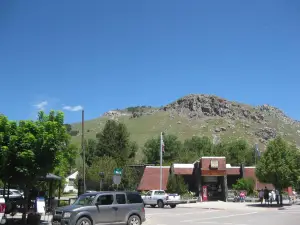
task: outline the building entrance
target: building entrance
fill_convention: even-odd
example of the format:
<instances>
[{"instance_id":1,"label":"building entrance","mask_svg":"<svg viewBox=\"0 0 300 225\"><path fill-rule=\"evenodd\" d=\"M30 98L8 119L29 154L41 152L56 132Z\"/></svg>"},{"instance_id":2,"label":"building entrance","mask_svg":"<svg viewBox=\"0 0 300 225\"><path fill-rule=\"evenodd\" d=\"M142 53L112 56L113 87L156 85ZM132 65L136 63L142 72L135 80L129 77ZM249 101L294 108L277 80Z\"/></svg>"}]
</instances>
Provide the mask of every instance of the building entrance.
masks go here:
<instances>
[{"instance_id":1,"label":"building entrance","mask_svg":"<svg viewBox=\"0 0 300 225\"><path fill-rule=\"evenodd\" d=\"M224 190L225 192L224 185L224 177L222 176L203 176L202 179L202 186L206 186L207 188L207 200L210 201L224 200Z\"/></svg>"}]
</instances>

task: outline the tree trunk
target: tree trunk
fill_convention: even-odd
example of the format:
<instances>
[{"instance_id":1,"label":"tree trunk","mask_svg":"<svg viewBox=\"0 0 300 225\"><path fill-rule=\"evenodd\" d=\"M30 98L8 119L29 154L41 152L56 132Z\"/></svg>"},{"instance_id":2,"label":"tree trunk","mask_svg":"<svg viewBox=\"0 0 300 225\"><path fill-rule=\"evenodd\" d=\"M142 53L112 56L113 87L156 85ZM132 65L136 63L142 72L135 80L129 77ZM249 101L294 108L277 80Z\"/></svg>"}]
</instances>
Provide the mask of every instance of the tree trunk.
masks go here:
<instances>
[{"instance_id":1,"label":"tree trunk","mask_svg":"<svg viewBox=\"0 0 300 225\"><path fill-rule=\"evenodd\" d=\"M26 221L28 209L29 203L28 205L29 201L29 191L27 186L25 186L24 191L24 210L22 216L22 224L27 224L27 221Z\"/></svg>"}]
</instances>

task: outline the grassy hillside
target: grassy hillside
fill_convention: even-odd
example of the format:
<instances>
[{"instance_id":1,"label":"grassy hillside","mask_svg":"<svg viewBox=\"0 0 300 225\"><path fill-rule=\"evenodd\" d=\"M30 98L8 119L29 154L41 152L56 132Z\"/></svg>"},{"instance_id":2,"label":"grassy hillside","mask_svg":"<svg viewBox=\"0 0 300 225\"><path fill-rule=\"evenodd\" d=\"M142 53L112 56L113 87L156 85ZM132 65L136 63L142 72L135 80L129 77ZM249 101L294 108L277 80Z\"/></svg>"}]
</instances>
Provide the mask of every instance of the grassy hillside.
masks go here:
<instances>
[{"instance_id":1,"label":"grassy hillside","mask_svg":"<svg viewBox=\"0 0 300 225\"><path fill-rule=\"evenodd\" d=\"M140 148L136 158L137 163L143 158L142 149L143 145L147 139L154 137L159 136L161 131L177 135L182 141L193 136L207 136L212 139L227 140L242 138L248 140L251 144L258 143L262 150L270 139L277 135L281 135L287 140L300 146L300 132L299 123L287 117L279 110L270 106L253 107L245 104L227 101L216 96L200 95L191 95L182 98L160 109L148 108L140 112L138 116L132 116L137 112L133 110L127 111L121 110L112 111L99 118L91 120L85 122L85 138L95 138L97 133L101 130L108 119L114 119L124 123L130 131L132 140L136 141ZM81 123L72 124L72 129L80 131L77 135L72 137L74 143L80 145L81 137Z\"/></svg>"}]
</instances>

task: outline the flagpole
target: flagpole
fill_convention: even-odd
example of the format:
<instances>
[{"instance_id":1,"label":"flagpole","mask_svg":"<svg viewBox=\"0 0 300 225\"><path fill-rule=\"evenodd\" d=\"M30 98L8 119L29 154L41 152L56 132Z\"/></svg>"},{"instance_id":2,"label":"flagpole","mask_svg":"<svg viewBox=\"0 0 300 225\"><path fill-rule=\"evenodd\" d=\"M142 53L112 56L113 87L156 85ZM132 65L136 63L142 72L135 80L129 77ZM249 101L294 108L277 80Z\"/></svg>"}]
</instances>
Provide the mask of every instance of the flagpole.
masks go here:
<instances>
[{"instance_id":1,"label":"flagpole","mask_svg":"<svg viewBox=\"0 0 300 225\"><path fill-rule=\"evenodd\" d=\"M255 172L256 170L256 162L257 158L256 160L257 156L258 146L256 143L255 148ZM255 178L255 182L256 192L257 190L257 178L255 175L256 180Z\"/></svg>"},{"instance_id":2,"label":"flagpole","mask_svg":"<svg viewBox=\"0 0 300 225\"><path fill-rule=\"evenodd\" d=\"M160 190L162 190L162 141L163 141L162 137L162 133L161 131L160 138Z\"/></svg>"}]
</instances>

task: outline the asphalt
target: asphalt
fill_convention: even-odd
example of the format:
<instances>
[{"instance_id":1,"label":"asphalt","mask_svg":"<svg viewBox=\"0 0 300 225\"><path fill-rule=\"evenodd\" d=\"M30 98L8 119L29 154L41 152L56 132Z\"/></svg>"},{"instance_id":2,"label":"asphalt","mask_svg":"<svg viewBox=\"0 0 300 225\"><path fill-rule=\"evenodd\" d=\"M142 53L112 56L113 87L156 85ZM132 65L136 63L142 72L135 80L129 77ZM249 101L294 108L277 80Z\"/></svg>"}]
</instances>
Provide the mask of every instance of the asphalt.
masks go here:
<instances>
[{"instance_id":1,"label":"asphalt","mask_svg":"<svg viewBox=\"0 0 300 225\"><path fill-rule=\"evenodd\" d=\"M147 222L143 225L192 225L197 224L220 225L265 225L269 224L276 225L281 225L285 224L294 225L299 225L300 221L300 205L287 206L283 207L262 207L259 205L252 205L252 207L247 205L239 205L236 203L235 207L221 208L213 208L209 209L204 207L199 204L179 206L177 208L173 209L167 207L163 209L155 208L146 208L146 216Z\"/></svg>"}]
</instances>

